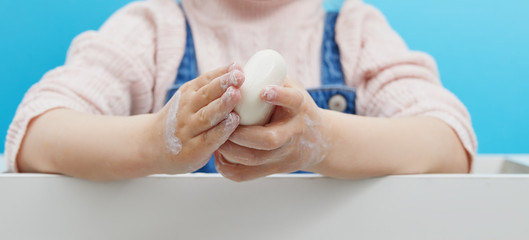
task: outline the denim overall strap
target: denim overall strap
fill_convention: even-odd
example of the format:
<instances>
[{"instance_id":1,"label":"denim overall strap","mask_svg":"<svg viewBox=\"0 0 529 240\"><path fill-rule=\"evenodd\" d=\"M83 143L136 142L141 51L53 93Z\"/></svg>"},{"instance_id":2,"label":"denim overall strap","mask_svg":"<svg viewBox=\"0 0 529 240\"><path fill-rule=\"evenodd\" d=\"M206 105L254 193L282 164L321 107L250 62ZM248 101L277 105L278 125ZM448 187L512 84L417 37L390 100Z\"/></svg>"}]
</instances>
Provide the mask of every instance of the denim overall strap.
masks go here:
<instances>
[{"instance_id":1,"label":"denim overall strap","mask_svg":"<svg viewBox=\"0 0 529 240\"><path fill-rule=\"evenodd\" d=\"M344 78L340 60L340 55L338 46L335 40L335 26L338 15L338 12L328 12L326 15L324 29L324 35L322 43L322 49L321 54L322 54L321 77L321 85L344 85Z\"/></svg>"},{"instance_id":2,"label":"denim overall strap","mask_svg":"<svg viewBox=\"0 0 529 240\"><path fill-rule=\"evenodd\" d=\"M350 87L346 86L340 58L340 54L338 46L335 39L335 27L338 16L337 10L333 11L328 11L325 19L324 32L321 56L322 54L321 77L321 87L311 89L307 89L309 93L319 107L325 109L329 109L351 114L355 114L356 112L355 105L356 91Z\"/></svg>"},{"instance_id":3,"label":"denim overall strap","mask_svg":"<svg viewBox=\"0 0 529 240\"><path fill-rule=\"evenodd\" d=\"M188 81L195 79L199 76L194 44L192 33L188 22L186 18L186 41L184 55L179 66L175 82L169 89L166 96L166 104L180 87L182 85Z\"/></svg>"}]
</instances>

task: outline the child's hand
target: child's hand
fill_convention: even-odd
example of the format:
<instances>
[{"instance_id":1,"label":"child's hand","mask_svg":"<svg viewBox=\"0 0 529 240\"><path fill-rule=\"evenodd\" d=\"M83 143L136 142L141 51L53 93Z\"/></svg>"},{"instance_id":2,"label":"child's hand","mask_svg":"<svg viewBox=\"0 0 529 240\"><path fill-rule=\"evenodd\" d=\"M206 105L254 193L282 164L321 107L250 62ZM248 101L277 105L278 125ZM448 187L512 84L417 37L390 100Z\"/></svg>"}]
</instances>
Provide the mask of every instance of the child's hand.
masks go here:
<instances>
[{"instance_id":1,"label":"child's hand","mask_svg":"<svg viewBox=\"0 0 529 240\"><path fill-rule=\"evenodd\" d=\"M234 132L226 143L215 153L217 170L226 177L235 181L246 181L276 173L285 173L308 168L322 161L326 156L329 147L325 137L326 128L321 116L322 112L304 88L288 80L284 87L271 86L262 91L261 99L277 106L270 123L264 126L241 126ZM223 156L233 162L228 162Z\"/></svg>"},{"instance_id":2,"label":"child's hand","mask_svg":"<svg viewBox=\"0 0 529 240\"><path fill-rule=\"evenodd\" d=\"M164 173L189 173L197 170L206 164L215 150L224 144L239 124L239 116L233 110L240 100L240 93L239 88L244 81L244 76L239 66L233 64L227 67L223 67L204 74L180 87L173 97L157 115L155 126L157 130L152 147L156 160L162 161L159 166Z\"/></svg>"}]
</instances>

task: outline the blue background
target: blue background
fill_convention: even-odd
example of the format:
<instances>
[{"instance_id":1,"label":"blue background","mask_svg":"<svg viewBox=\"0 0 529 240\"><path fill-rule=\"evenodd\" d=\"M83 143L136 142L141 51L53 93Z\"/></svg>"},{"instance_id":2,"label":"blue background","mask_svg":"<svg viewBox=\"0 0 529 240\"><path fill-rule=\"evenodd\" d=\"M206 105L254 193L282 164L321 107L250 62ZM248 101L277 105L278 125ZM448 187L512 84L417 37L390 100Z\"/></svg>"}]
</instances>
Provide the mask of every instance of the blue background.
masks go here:
<instances>
[{"instance_id":1,"label":"blue background","mask_svg":"<svg viewBox=\"0 0 529 240\"><path fill-rule=\"evenodd\" d=\"M443 83L465 103L471 113L480 144L479 153L529 153L529 129L527 120L529 116L529 96L526 92L529 87L529 1L515 0L496 1L488 0L453 0L435 1L413 0L366 0L377 7L386 15L391 24L403 37L412 49L428 52L436 58L439 66ZM47 71L62 64L70 42L77 34L90 29L96 29L116 10L126 4L130 0L94 0L88 1L68 0L36 1L3 1L0 10L0 80L4 87L0 97L0 136L5 136L9 124L26 90ZM341 0L331 1L328 6L339 5ZM4 147L1 143L0 153L4 151Z\"/></svg>"}]
</instances>

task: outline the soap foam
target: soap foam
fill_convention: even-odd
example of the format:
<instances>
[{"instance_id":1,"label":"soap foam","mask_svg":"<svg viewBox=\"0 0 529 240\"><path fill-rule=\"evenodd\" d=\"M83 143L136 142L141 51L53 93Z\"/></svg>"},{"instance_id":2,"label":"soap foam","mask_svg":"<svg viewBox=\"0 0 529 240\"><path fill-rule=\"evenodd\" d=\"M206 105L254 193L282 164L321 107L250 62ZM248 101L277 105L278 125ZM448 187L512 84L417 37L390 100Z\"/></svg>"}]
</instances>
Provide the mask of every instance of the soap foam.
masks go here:
<instances>
[{"instance_id":1,"label":"soap foam","mask_svg":"<svg viewBox=\"0 0 529 240\"><path fill-rule=\"evenodd\" d=\"M267 86L269 87L265 87L263 91L263 95L266 101L271 101L271 100L276 98L277 96L277 92L274 88L273 86Z\"/></svg>"},{"instance_id":2,"label":"soap foam","mask_svg":"<svg viewBox=\"0 0 529 240\"><path fill-rule=\"evenodd\" d=\"M166 146L169 151L175 155L179 154L182 149L182 144L180 138L176 137L177 115L180 98L181 94L178 90L173 97L170 104L168 114L166 120L166 127L164 133L164 137L166 142Z\"/></svg>"},{"instance_id":3,"label":"soap foam","mask_svg":"<svg viewBox=\"0 0 529 240\"><path fill-rule=\"evenodd\" d=\"M230 75L232 74L228 73L227 73L222 76L221 75L220 84L221 88L224 92L230 85Z\"/></svg>"},{"instance_id":4,"label":"soap foam","mask_svg":"<svg viewBox=\"0 0 529 240\"><path fill-rule=\"evenodd\" d=\"M321 132L319 130L320 123L311 119L309 116L304 116L305 127L309 132L305 134L299 141L299 148L303 150L299 154L310 154L306 157L311 160L305 164L308 166L318 164L326 158L329 147L327 143L324 139Z\"/></svg>"},{"instance_id":5,"label":"soap foam","mask_svg":"<svg viewBox=\"0 0 529 240\"><path fill-rule=\"evenodd\" d=\"M228 130L234 129L238 126L239 122L239 117L238 115L234 113L230 113L226 121L227 121L225 127L225 131L227 132L231 132Z\"/></svg>"}]
</instances>

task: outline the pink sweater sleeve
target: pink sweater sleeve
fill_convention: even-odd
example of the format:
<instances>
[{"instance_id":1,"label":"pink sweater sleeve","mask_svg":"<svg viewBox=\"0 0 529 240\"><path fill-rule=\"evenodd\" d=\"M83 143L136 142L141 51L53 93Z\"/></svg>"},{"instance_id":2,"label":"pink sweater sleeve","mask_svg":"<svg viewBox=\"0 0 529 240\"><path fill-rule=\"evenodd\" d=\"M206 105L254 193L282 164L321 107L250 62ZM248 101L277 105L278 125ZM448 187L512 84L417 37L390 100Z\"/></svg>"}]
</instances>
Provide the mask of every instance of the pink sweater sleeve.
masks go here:
<instances>
[{"instance_id":1,"label":"pink sweater sleeve","mask_svg":"<svg viewBox=\"0 0 529 240\"><path fill-rule=\"evenodd\" d=\"M164 93L176 75L176 68L182 56L185 42L185 22L182 14L175 1L152 0L154 1L132 3L117 12L97 31L89 31L78 36L71 45L64 65L48 72L40 81L30 88L18 108L12 123L9 128L6 143L6 161L11 172L17 172L16 158L30 121L49 110L57 108L67 108L82 112L106 115L130 115L153 112L162 107ZM165 35L159 38L160 31Z\"/></svg>"},{"instance_id":2,"label":"pink sweater sleeve","mask_svg":"<svg viewBox=\"0 0 529 240\"><path fill-rule=\"evenodd\" d=\"M477 141L471 123L470 116L467 110L457 97L442 86L435 62L429 55L418 52L410 51L398 34L392 30L382 14L376 9L359 1L352 0L345 3L339 17L336 28L337 33L336 37L341 51L342 63L348 84L357 87L357 110L359 115L379 117L395 117L428 116L437 118L448 124L458 136L468 153L474 156L477 148Z\"/></svg>"}]
</instances>

